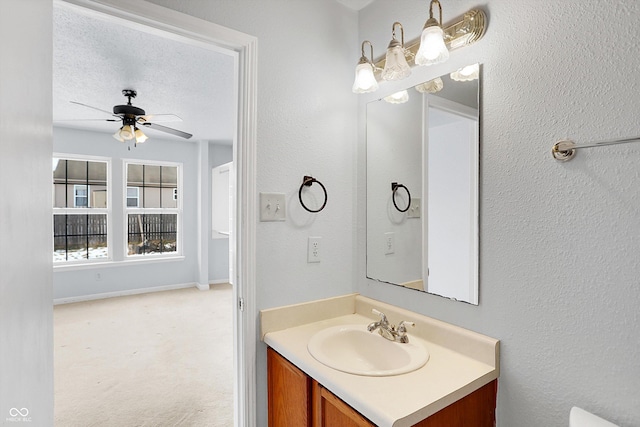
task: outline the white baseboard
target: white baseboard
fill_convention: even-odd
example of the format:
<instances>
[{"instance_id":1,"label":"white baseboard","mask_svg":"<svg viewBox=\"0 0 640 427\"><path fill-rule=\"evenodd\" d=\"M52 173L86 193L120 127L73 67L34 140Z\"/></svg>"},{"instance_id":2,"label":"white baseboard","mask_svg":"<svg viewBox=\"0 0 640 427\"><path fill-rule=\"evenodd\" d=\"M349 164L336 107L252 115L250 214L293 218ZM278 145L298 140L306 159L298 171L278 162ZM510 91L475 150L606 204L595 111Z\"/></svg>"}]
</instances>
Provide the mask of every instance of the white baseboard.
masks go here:
<instances>
[{"instance_id":1,"label":"white baseboard","mask_svg":"<svg viewBox=\"0 0 640 427\"><path fill-rule=\"evenodd\" d=\"M196 286L199 290L204 291L210 290L209 289L209 284L204 284L196 283Z\"/></svg>"},{"instance_id":2,"label":"white baseboard","mask_svg":"<svg viewBox=\"0 0 640 427\"><path fill-rule=\"evenodd\" d=\"M225 284L229 283L229 280L227 279L218 279L216 280L210 280L209 283L210 285L221 284Z\"/></svg>"},{"instance_id":3,"label":"white baseboard","mask_svg":"<svg viewBox=\"0 0 640 427\"><path fill-rule=\"evenodd\" d=\"M186 284L167 285L154 287L134 289L111 292L78 296L74 297L69 297L57 298L53 300L53 304L56 305L87 301L123 296L172 290L189 288L194 286L200 288L199 284L193 283L184 283ZM208 284L206 288L208 290Z\"/></svg>"}]
</instances>

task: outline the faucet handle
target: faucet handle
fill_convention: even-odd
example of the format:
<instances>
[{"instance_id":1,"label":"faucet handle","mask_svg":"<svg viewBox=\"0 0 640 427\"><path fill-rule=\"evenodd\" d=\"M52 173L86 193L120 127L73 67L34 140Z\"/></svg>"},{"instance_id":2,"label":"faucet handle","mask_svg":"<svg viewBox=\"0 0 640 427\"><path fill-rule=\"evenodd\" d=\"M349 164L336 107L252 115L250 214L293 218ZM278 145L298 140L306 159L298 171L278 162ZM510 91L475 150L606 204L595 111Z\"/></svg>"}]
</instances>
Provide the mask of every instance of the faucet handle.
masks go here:
<instances>
[{"instance_id":1,"label":"faucet handle","mask_svg":"<svg viewBox=\"0 0 640 427\"><path fill-rule=\"evenodd\" d=\"M373 315L374 314L380 316L381 320L382 323L387 324L388 324L388 321L386 315L382 312L374 308L372 310Z\"/></svg>"},{"instance_id":2,"label":"faucet handle","mask_svg":"<svg viewBox=\"0 0 640 427\"><path fill-rule=\"evenodd\" d=\"M397 329L398 332L407 332L406 325L413 327L415 327L415 323L410 321L401 321L398 326Z\"/></svg>"}]
</instances>

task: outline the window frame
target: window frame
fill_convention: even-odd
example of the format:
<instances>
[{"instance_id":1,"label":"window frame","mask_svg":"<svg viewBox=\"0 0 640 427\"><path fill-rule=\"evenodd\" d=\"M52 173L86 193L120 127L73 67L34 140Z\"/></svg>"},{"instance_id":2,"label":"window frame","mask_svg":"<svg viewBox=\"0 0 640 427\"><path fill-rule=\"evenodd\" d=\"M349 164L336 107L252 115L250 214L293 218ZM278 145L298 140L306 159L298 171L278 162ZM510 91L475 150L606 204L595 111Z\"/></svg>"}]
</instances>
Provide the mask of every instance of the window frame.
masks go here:
<instances>
[{"instance_id":1,"label":"window frame","mask_svg":"<svg viewBox=\"0 0 640 427\"><path fill-rule=\"evenodd\" d=\"M181 196L176 201L176 208L150 208L140 207L140 199L138 199L138 207L127 207L127 193L126 188L131 187L128 182L128 165L134 165L153 166L176 167L177 190L179 194L182 194L183 188L183 163L179 162L161 161L141 159L123 159L123 179L122 186L124 187L123 204L123 246L122 248L125 260L129 261L138 260L142 261L151 259L183 257L183 205ZM139 254L129 254L129 243L128 222L130 214L147 214L151 215L156 214L176 214L176 250L170 252Z\"/></svg>"},{"instance_id":2,"label":"window frame","mask_svg":"<svg viewBox=\"0 0 640 427\"><path fill-rule=\"evenodd\" d=\"M107 208L91 207L91 201L90 184L73 184L73 207L55 207L55 184L52 177L52 185L54 188L52 192L52 212L51 219L53 228L54 219L56 215L106 215L106 225L107 257L101 258L95 258L69 259L57 261L53 260L54 267L65 267L69 266L95 264L113 261L114 257L113 236L113 222L112 207L113 203L112 190L112 158L108 157L62 153L52 153L52 159L65 160L77 161L98 162L106 163L106 174ZM87 191L86 197L87 201L87 206L77 206L76 199L76 187L80 186L85 187ZM55 246L51 246L52 258L55 250ZM54 230L52 228L52 238L55 242ZM52 175L55 170L52 163Z\"/></svg>"}]
</instances>

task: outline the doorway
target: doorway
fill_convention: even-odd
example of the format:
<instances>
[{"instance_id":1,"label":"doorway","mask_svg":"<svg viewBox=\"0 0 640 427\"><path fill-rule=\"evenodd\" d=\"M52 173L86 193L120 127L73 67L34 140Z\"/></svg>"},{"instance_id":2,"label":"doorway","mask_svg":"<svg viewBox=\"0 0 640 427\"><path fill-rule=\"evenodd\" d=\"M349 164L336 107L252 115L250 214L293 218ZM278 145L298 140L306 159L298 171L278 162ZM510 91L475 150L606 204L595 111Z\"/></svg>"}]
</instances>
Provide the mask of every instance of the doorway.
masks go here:
<instances>
[{"instance_id":1,"label":"doorway","mask_svg":"<svg viewBox=\"0 0 640 427\"><path fill-rule=\"evenodd\" d=\"M256 118L256 67L257 61L256 38L168 9L148 3L136 3L123 5L121 1L117 5L100 4L87 0L69 0L55 3L70 5L81 8L85 13L99 14L104 19L116 20L150 33L161 34L172 39L178 39L210 49L228 52L234 57L236 74L235 83L237 97L235 101L236 127L233 144L233 161L236 166L236 213L235 218L236 229L234 275L233 305L239 309L233 310L235 388L234 393L235 425L255 426L255 378L254 371L256 350L255 299L255 198L256 193L254 172L255 168Z\"/></svg>"}]
</instances>

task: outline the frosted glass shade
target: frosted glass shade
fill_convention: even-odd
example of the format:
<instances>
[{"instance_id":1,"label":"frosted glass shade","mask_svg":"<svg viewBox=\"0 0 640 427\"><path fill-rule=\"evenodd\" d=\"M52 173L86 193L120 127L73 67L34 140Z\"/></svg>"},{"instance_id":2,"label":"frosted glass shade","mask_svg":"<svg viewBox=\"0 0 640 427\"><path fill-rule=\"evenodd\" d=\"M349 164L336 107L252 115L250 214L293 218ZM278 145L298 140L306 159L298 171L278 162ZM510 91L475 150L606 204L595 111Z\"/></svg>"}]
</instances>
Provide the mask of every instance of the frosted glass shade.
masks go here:
<instances>
[{"instance_id":1,"label":"frosted glass shade","mask_svg":"<svg viewBox=\"0 0 640 427\"><path fill-rule=\"evenodd\" d=\"M449 75L451 79L457 81L470 81L475 80L479 78L479 64L473 64L459 69Z\"/></svg>"},{"instance_id":2,"label":"frosted glass shade","mask_svg":"<svg viewBox=\"0 0 640 427\"><path fill-rule=\"evenodd\" d=\"M425 27L422 33L420 46L415 58L415 63L418 65L431 65L446 61L450 56L444 41L444 33L441 27L436 25Z\"/></svg>"},{"instance_id":3,"label":"frosted glass shade","mask_svg":"<svg viewBox=\"0 0 640 427\"><path fill-rule=\"evenodd\" d=\"M400 80L408 77L411 73L410 67L406 60L403 47L400 45L387 48L385 66L381 76L385 80Z\"/></svg>"},{"instance_id":4,"label":"frosted glass shade","mask_svg":"<svg viewBox=\"0 0 640 427\"><path fill-rule=\"evenodd\" d=\"M136 129L135 131L135 135L136 143L144 143L148 138L140 129Z\"/></svg>"},{"instance_id":5,"label":"frosted glass shade","mask_svg":"<svg viewBox=\"0 0 640 427\"><path fill-rule=\"evenodd\" d=\"M371 64L367 62L361 63L357 65L355 72L355 78L352 90L355 93L364 93L373 92L378 89L378 83L374 75L373 68Z\"/></svg>"},{"instance_id":6,"label":"frosted glass shade","mask_svg":"<svg viewBox=\"0 0 640 427\"><path fill-rule=\"evenodd\" d=\"M409 99L408 91L407 90L404 90L397 92L384 98L385 101L392 104L401 104L407 102Z\"/></svg>"}]
</instances>

